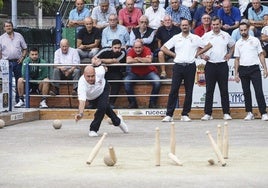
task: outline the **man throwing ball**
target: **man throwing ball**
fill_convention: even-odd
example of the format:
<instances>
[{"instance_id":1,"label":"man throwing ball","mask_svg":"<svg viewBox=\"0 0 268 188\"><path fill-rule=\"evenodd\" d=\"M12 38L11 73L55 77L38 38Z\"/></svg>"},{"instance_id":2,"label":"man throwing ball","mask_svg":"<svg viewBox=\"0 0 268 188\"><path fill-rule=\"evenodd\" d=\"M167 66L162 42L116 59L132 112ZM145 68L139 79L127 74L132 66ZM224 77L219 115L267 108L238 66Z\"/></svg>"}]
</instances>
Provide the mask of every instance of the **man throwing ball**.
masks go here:
<instances>
[{"instance_id":1,"label":"man throwing ball","mask_svg":"<svg viewBox=\"0 0 268 188\"><path fill-rule=\"evenodd\" d=\"M86 100L88 100L95 103L97 107L94 117L93 121L91 123L89 133L89 137L94 137L98 136L97 132L103 119L105 114L109 117L114 125L119 127L124 133L128 133L128 128L120 115L116 115L114 111L111 108L109 102L109 97L110 87L104 78L106 70L104 66L100 65L93 65L96 67L89 65L85 68L84 73L80 78L78 84L78 95L79 105L78 114L75 115L75 119L76 121L80 120L83 116L83 112L85 108Z\"/></svg>"}]
</instances>

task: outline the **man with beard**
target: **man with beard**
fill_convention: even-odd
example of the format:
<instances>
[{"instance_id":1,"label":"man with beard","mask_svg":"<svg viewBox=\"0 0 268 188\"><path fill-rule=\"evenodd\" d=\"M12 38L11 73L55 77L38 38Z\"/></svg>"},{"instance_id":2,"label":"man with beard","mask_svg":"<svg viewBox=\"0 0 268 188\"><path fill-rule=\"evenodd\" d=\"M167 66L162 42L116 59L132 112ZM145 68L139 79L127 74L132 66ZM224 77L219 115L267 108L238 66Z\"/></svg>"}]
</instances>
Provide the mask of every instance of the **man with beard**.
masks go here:
<instances>
[{"instance_id":1,"label":"man with beard","mask_svg":"<svg viewBox=\"0 0 268 188\"><path fill-rule=\"evenodd\" d=\"M260 114L263 121L268 121L268 116L266 110L266 104L263 92L261 74L259 64L261 63L263 70L263 75L265 79L268 75L267 68L261 45L259 40L253 36L249 36L249 25L245 23L240 23L239 28L242 38L238 40L235 46L234 57L235 55L235 78L236 82L242 81L241 82L244 96L245 100L245 108L247 115L243 120L253 120L254 116L252 112L252 100L250 86L251 81L255 91L255 94Z\"/></svg>"},{"instance_id":2,"label":"man with beard","mask_svg":"<svg viewBox=\"0 0 268 188\"><path fill-rule=\"evenodd\" d=\"M125 63L126 61L126 51L121 49L122 42L118 39L116 39L112 41L112 47L110 48L105 48L99 51L99 53L95 56L92 59L93 64L112 64ZM106 80L122 80L123 76L123 67L113 66L109 66L107 71L105 75ZM111 88L110 95L118 95L120 89L121 83L119 82L111 82L109 83ZM110 97L110 104L113 109L116 101L116 97Z\"/></svg>"},{"instance_id":3,"label":"man with beard","mask_svg":"<svg viewBox=\"0 0 268 188\"><path fill-rule=\"evenodd\" d=\"M185 92L186 92L185 99L181 116L181 121L191 121L188 114L191 109L193 89L196 71L196 66L195 61L196 57L205 52L210 48L211 48L211 44L207 44L206 46L199 36L190 33L190 20L182 20L180 25L182 32L179 34L175 35L162 46L161 49L165 54L170 56L174 58L174 63L173 69L172 82L170 91L168 99L166 117L161 122L169 122L174 121L172 117L174 113L175 108L177 104L178 96L178 91L183 80L184 80ZM171 48L175 48L175 52L170 51ZM203 48L199 50L199 48Z\"/></svg>"}]
</instances>

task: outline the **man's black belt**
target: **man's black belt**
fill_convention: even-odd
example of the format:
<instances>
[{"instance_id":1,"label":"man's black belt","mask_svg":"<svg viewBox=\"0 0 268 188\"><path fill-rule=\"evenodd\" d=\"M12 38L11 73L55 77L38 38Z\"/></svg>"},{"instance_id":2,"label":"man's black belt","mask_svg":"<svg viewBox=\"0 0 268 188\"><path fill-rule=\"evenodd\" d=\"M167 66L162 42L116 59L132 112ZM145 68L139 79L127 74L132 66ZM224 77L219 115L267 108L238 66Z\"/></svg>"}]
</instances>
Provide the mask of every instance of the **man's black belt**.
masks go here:
<instances>
[{"instance_id":1,"label":"man's black belt","mask_svg":"<svg viewBox=\"0 0 268 188\"><path fill-rule=\"evenodd\" d=\"M193 64L195 63L176 63L179 65L185 67Z\"/></svg>"},{"instance_id":2,"label":"man's black belt","mask_svg":"<svg viewBox=\"0 0 268 188\"><path fill-rule=\"evenodd\" d=\"M7 61L12 62L17 62L19 60L17 59L10 59Z\"/></svg>"},{"instance_id":3,"label":"man's black belt","mask_svg":"<svg viewBox=\"0 0 268 188\"><path fill-rule=\"evenodd\" d=\"M227 61L221 62L214 62L206 61L209 63L218 65L223 63L227 63Z\"/></svg>"}]
</instances>

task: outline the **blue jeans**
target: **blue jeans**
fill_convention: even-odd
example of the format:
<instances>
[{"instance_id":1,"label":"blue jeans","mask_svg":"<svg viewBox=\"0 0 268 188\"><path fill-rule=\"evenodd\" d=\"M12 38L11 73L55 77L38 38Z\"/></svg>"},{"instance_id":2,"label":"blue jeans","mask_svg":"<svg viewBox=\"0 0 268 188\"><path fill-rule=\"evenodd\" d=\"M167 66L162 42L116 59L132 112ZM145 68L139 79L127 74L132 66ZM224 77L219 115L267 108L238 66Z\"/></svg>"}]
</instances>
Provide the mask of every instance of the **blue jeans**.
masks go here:
<instances>
[{"instance_id":1,"label":"blue jeans","mask_svg":"<svg viewBox=\"0 0 268 188\"><path fill-rule=\"evenodd\" d=\"M134 95L134 92L133 87L135 83L133 82L127 82L127 80L160 80L160 77L154 72L150 72L149 74L142 76L135 74L131 72L129 72L125 78L124 80L126 81L124 84L127 95ZM151 95L155 95L159 94L160 86L161 88L161 82L159 81L155 81L157 82L151 82L151 83L153 87L151 93ZM150 103L152 103L156 104L158 97L156 96L151 96L150 99ZM128 97L129 104L130 103L136 103L136 98L134 97Z\"/></svg>"}]
</instances>

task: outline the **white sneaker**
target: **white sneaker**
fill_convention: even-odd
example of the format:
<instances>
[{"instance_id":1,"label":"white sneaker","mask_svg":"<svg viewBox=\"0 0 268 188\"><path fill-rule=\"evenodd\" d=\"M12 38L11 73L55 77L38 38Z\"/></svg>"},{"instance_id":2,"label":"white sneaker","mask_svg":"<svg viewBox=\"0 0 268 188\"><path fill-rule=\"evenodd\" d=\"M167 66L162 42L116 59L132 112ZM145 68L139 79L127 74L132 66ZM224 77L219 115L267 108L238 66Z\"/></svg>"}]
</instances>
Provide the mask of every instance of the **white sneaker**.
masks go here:
<instances>
[{"instance_id":1,"label":"white sneaker","mask_svg":"<svg viewBox=\"0 0 268 188\"><path fill-rule=\"evenodd\" d=\"M19 99L19 102L15 105L13 106L16 108L20 108L25 106L25 103L21 100L23 99Z\"/></svg>"},{"instance_id":2,"label":"white sneaker","mask_svg":"<svg viewBox=\"0 0 268 188\"><path fill-rule=\"evenodd\" d=\"M181 116L181 121L188 122L190 122L192 120L188 117L190 116L183 115L185 116Z\"/></svg>"},{"instance_id":3,"label":"white sneaker","mask_svg":"<svg viewBox=\"0 0 268 188\"><path fill-rule=\"evenodd\" d=\"M89 134L87 134L91 137L97 137L98 135L98 133L94 131L89 131Z\"/></svg>"},{"instance_id":4,"label":"white sneaker","mask_svg":"<svg viewBox=\"0 0 268 188\"><path fill-rule=\"evenodd\" d=\"M210 115L206 114L200 119L203 121L212 120L214 118Z\"/></svg>"},{"instance_id":5,"label":"white sneaker","mask_svg":"<svg viewBox=\"0 0 268 188\"><path fill-rule=\"evenodd\" d=\"M128 133L128 128L121 115L117 115L120 120L120 124L119 127L124 133Z\"/></svg>"},{"instance_id":6,"label":"white sneaker","mask_svg":"<svg viewBox=\"0 0 268 188\"><path fill-rule=\"evenodd\" d=\"M232 117L228 114L224 114L223 119L226 120L232 120Z\"/></svg>"},{"instance_id":7,"label":"white sneaker","mask_svg":"<svg viewBox=\"0 0 268 188\"><path fill-rule=\"evenodd\" d=\"M163 122L172 122L173 120L173 118L169 116L167 116L163 118L162 121Z\"/></svg>"},{"instance_id":8,"label":"white sneaker","mask_svg":"<svg viewBox=\"0 0 268 188\"><path fill-rule=\"evenodd\" d=\"M246 121L254 120L254 116L252 112L248 112L247 116L243 119Z\"/></svg>"},{"instance_id":9,"label":"white sneaker","mask_svg":"<svg viewBox=\"0 0 268 188\"><path fill-rule=\"evenodd\" d=\"M39 109L40 108L48 108L47 103L46 105L46 100L42 100L40 103Z\"/></svg>"},{"instance_id":10,"label":"white sneaker","mask_svg":"<svg viewBox=\"0 0 268 188\"><path fill-rule=\"evenodd\" d=\"M262 114L262 116L261 120L266 121L268 121L268 117L267 112L266 114Z\"/></svg>"}]
</instances>

